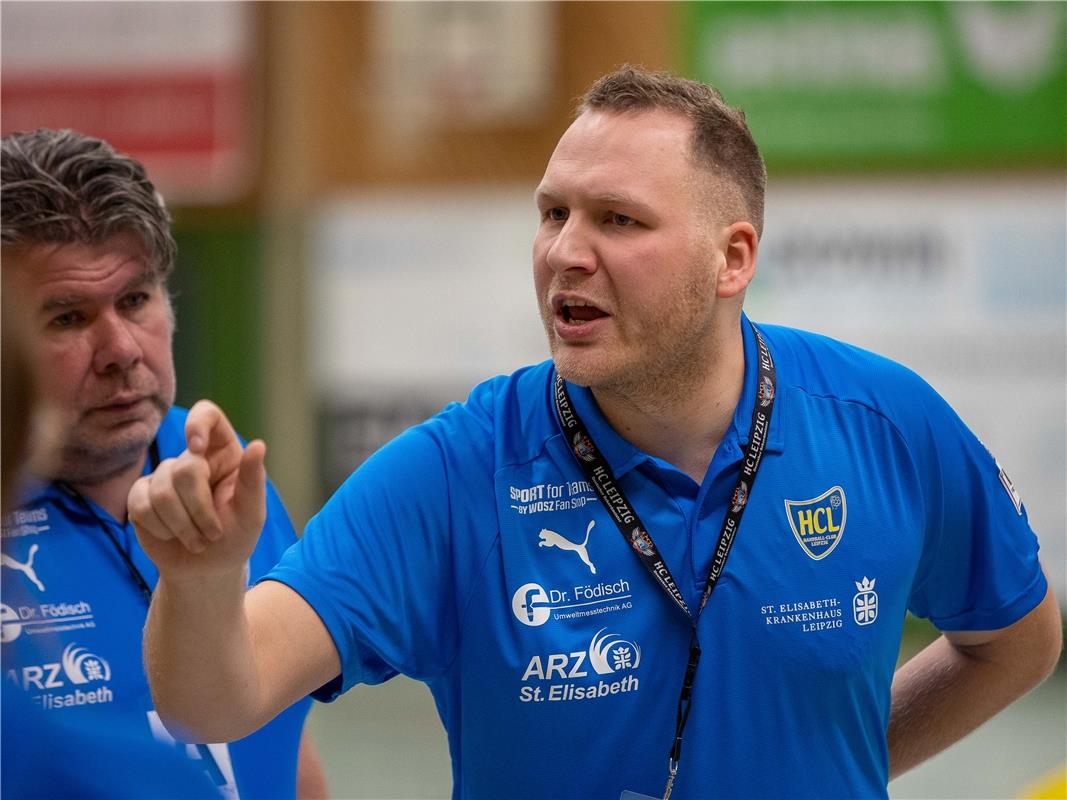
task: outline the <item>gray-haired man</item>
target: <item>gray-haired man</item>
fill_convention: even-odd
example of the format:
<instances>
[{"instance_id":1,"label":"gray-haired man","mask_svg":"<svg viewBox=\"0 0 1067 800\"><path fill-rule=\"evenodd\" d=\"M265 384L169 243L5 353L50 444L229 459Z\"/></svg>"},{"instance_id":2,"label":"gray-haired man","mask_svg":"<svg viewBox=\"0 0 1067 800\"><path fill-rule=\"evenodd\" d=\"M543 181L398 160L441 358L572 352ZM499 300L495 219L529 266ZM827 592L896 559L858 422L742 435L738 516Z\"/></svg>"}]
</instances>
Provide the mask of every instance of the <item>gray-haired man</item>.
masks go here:
<instances>
[{"instance_id":1,"label":"gray-haired man","mask_svg":"<svg viewBox=\"0 0 1067 800\"><path fill-rule=\"evenodd\" d=\"M141 663L141 632L158 574L137 543L127 519L126 497L133 483L164 459L184 451L184 410L174 408L175 376L171 347L175 321L166 285L177 255L169 215L142 166L101 141L71 131L42 130L6 136L2 142L2 241L5 296L25 307L29 322L25 346L41 396L54 411L57 452L49 465L23 488L18 509L4 519L3 536L3 670L47 714L61 715L68 722L81 712L105 713L111 730L167 741L201 763L224 797L295 796L300 752L300 796L322 795L326 790L318 763L303 732L307 701L284 710L263 730L232 744L179 745L169 736L155 712ZM252 577L267 570L296 537L283 507L273 491L262 541L249 561ZM39 775L34 786L4 786L17 795L47 793L49 775ZM122 775L121 764L100 763L93 768ZM137 787L114 786L117 795L134 794ZM89 731L86 735L107 736L109 731Z\"/></svg>"}]
</instances>

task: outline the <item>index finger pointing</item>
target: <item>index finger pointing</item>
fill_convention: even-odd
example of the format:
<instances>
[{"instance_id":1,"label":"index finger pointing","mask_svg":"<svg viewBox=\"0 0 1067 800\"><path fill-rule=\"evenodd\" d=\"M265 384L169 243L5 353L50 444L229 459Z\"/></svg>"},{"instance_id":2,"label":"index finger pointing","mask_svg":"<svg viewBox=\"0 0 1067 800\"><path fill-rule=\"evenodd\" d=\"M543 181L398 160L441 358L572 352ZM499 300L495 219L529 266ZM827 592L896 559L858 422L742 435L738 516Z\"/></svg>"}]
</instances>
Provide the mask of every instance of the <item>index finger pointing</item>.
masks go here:
<instances>
[{"instance_id":1,"label":"index finger pointing","mask_svg":"<svg viewBox=\"0 0 1067 800\"><path fill-rule=\"evenodd\" d=\"M213 489L222 479L237 470L240 463L243 450L241 443L229 420L221 409L211 401L203 400L197 402L190 411L186 421L186 437L188 450L195 455L205 458L210 468L209 481Z\"/></svg>"},{"instance_id":2,"label":"index finger pointing","mask_svg":"<svg viewBox=\"0 0 1067 800\"><path fill-rule=\"evenodd\" d=\"M202 455L213 441L225 440L235 435L231 425L219 406L209 400L200 400L193 405L188 414L185 425L185 433L187 446L190 451Z\"/></svg>"}]
</instances>

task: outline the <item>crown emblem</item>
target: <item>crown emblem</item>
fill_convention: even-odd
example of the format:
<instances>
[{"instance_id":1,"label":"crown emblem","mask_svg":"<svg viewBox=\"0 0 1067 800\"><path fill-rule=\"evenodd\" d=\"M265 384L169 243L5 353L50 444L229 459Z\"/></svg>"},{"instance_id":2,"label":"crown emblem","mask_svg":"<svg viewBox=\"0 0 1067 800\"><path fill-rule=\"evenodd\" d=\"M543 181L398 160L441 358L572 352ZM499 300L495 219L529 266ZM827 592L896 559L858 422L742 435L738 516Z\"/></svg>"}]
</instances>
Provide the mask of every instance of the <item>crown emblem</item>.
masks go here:
<instances>
[{"instance_id":1,"label":"crown emblem","mask_svg":"<svg viewBox=\"0 0 1067 800\"><path fill-rule=\"evenodd\" d=\"M853 581L856 587L858 592L864 592L873 591L877 579L868 579L865 575L861 581Z\"/></svg>"}]
</instances>

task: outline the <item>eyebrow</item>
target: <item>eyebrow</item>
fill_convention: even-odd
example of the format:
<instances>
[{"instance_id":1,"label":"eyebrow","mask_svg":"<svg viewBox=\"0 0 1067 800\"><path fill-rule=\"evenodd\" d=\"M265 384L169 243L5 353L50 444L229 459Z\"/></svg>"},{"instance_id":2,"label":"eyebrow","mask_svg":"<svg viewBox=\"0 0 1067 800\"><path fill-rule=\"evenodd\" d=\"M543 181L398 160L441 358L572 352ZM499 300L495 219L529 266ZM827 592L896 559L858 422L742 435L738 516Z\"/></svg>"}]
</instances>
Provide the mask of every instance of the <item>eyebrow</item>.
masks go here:
<instances>
[{"instance_id":1,"label":"eyebrow","mask_svg":"<svg viewBox=\"0 0 1067 800\"><path fill-rule=\"evenodd\" d=\"M84 294L69 294L47 297L41 307L41 312L45 314L68 309L92 301L92 296ZM141 286L152 283L151 276L147 272L135 276L119 290L118 295L123 295Z\"/></svg>"},{"instance_id":2,"label":"eyebrow","mask_svg":"<svg viewBox=\"0 0 1067 800\"><path fill-rule=\"evenodd\" d=\"M651 210L647 204L638 199L635 196L625 193L611 192L594 196L593 200L599 204L612 206L617 205L629 206L638 209L647 211Z\"/></svg>"},{"instance_id":3,"label":"eyebrow","mask_svg":"<svg viewBox=\"0 0 1067 800\"><path fill-rule=\"evenodd\" d=\"M543 201L553 202L554 203L559 201L559 196L550 189L546 189L539 186L534 193L534 201L539 204Z\"/></svg>"},{"instance_id":4,"label":"eyebrow","mask_svg":"<svg viewBox=\"0 0 1067 800\"><path fill-rule=\"evenodd\" d=\"M651 214L653 210L650 206L633 195L623 192L606 192L590 196L589 200L598 205L609 206L624 206L633 208L640 213ZM563 203L563 199L557 192L550 188L543 189L539 188L534 193L535 202Z\"/></svg>"}]
</instances>

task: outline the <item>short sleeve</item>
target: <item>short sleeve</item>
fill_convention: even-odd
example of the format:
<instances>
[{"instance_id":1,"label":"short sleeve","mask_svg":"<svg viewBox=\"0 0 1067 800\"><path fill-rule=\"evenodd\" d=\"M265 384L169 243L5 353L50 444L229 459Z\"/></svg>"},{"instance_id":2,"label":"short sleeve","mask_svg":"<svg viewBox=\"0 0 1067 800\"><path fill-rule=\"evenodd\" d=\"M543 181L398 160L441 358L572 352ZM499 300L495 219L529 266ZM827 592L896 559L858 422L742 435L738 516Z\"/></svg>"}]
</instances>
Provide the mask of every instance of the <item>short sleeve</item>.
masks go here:
<instances>
[{"instance_id":1,"label":"short sleeve","mask_svg":"<svg viewBox=\"0 0 1067 800\"><path fill-rule=\"evenodd\" d=\"M910 386L905 387L908 406L897 418L918 474L925 532L925 543L908 609L946 631L1001 629L1019 620L1040 603L1048 587L1038 561L1038 542L1019 496L1002 467L943 399L920 378L909 373Z\"/></svg>"},{"instance_id":2,"label":"short sleeve","mask_svg":"<svg viewBox=\"0 0 1067 800\"><path fill-rule=\"evenodd\" d=\"M320 616L335 643L342 665L341 678L318 691L317 699L330 700L357 683L379 683L400 673L426 681L445 670L456 649L453 567L450 551L448 478L439 444L424 425L409 430L376 453L347 480L308 525L304 534L265 579L280 581L299 593Z\"/></svg>"}]
</instances>

